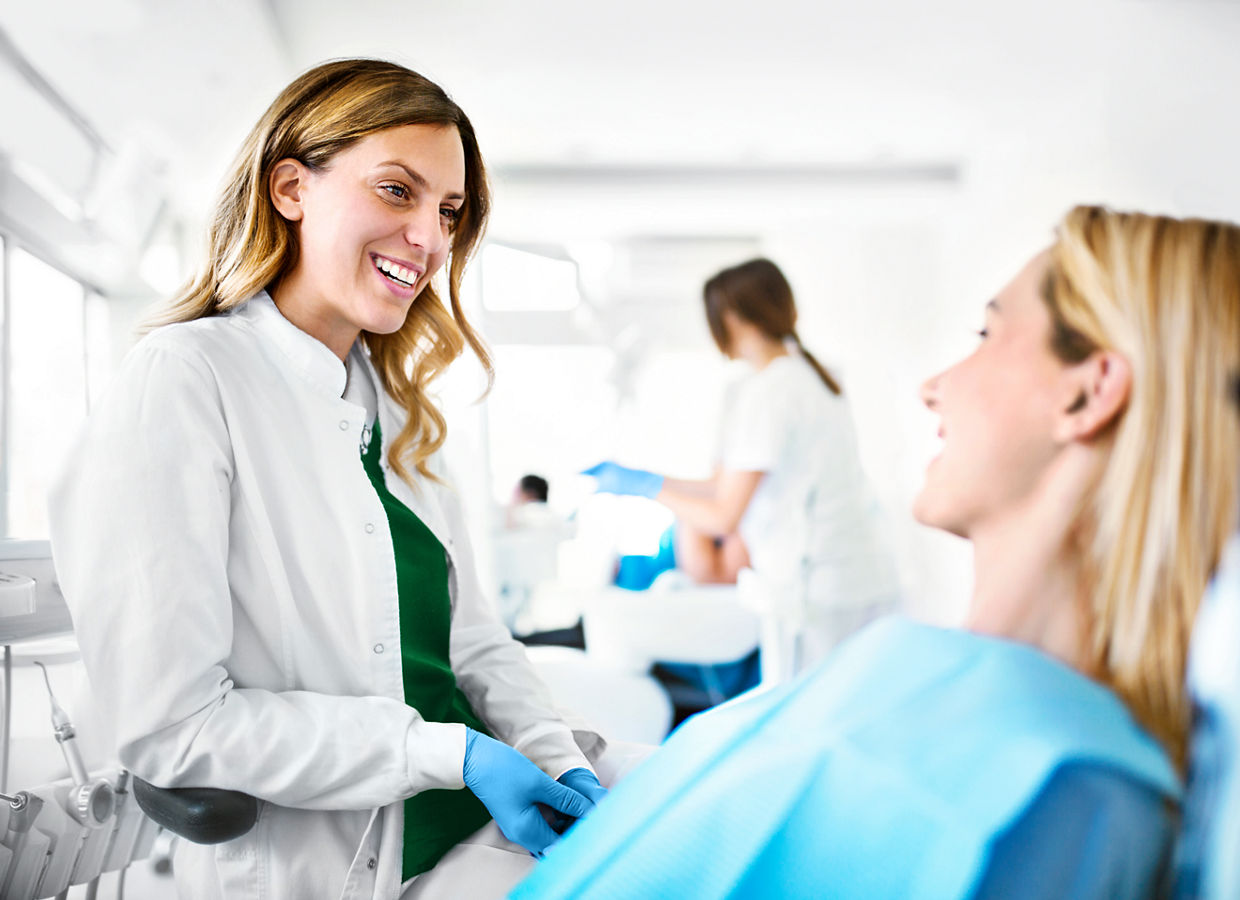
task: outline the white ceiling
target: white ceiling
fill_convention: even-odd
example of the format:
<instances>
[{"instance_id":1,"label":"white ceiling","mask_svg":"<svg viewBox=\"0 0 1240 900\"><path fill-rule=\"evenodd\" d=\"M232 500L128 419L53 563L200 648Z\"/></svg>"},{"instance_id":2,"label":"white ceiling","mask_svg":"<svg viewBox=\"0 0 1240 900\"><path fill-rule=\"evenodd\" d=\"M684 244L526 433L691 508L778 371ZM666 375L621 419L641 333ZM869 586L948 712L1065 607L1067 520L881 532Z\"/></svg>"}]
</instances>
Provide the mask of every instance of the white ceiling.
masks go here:
<instances>
[{"instance_id":1,"label":"white ceiling","mask_svg":"<svg viewBox=\"0 0 1240 900\"><path fill-rule=\"evenodd\" d=\"M395 58L439 80L470 114L499 183L510 187L509 218L544 240L555 226L537 222L539 206L560 208L582 194L582 183L554 180L561 166L588 174L593 167L663 167L665 175L701 165L762 173L785 166L832 171L948 167L970 182L1046 185L1077 195L1085 184L1100 194L1210 208L1216 186L1201 176L1238 150L1234 113L1240 81L1240 4L1232 0L1047 0L1040 2L881 0L863 4L838 0L631 0L609 4L568 0L456 0L434 4L388 0L69 0L41 4L2 0L0 22L18 48L106 139L119 156L135 144L168 162L165 186L172 203L192 218L201 214L231 153L264 106L294 73L326 58L357 54ZM717 211L693 215L697 200L687 199L660 221L658 184L645 186L638 207L647 231L701 231ZM747 214L761 215L773 188L755 182ZM591 233L589 209L576 211L582 233ZM1198 176L1168 176L1171 162ZM1240 188L1231 187L1226 202L1240 201ZM789 182L783 193L809 197Z\"/></svg>"},{"instance_id":2,"label":"white ceiling","mask_svg":"<svg viewBox=\"0 0 1240 900\"><path fill-rule=\"evenodd\" d=\"M1139 70L1180 78L1185 66L1198 69L1198 86L1235 71L1240 4L1226 0L1106 0L1017 3L976 0L845 2L790 0L632 0L609 4L563 0L458 0L433 4L387 0L66 0L45 5L6 0L0 22L31 61L107 135L159 132L189 161L215 156L218 145L232 142L291 74L324 58L354 54L394 57L441 81L472 115L494 162L614 161L852 161L883 157L938 160L967 154L973 139L1038 117L1119 90Z\"/></svg>"}]
</instances>

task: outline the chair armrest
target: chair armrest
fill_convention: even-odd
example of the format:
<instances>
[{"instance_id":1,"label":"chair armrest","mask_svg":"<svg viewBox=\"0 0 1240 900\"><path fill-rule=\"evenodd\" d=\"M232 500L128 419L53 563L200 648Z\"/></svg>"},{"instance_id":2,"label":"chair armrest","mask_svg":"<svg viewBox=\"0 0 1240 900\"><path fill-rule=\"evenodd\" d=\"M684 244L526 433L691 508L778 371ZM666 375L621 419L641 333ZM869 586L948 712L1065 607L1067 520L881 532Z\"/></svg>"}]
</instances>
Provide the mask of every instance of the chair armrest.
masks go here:
<instances>
[{"instance_id":1,"label":"chair armrest","mask_svg":"<svg viewBox=\"0 0 1240 900\"><path fill-rule=\"evenodd\" d=\"M241 792L214 788L189 787L183 788L159 788L134 775L132 791L137 802L144 813L163 828L194 843L213 844L232 840L247 833L256 823L258 815L258 803L254 797Z\"/></svg>"}]
</instances>

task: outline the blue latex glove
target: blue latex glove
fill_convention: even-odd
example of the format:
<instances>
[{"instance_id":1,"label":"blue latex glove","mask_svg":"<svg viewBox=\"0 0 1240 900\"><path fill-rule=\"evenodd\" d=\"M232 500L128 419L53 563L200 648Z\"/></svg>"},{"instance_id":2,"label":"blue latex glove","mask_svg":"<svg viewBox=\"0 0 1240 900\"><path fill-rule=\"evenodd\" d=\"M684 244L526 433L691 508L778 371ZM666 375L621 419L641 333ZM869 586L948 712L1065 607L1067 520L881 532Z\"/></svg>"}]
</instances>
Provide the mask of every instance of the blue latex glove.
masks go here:
<instances>
[{"instance_id":1,"label":"blue latex glove","mask_svg":"<svg viewBox=\"0 0 1240 900\"><path fill-rule=\"evenodd\" d=\"M602 786L593 772L583 767L577 767L567 771L560 776L557 781L584 796L595 805L607 795L608 790ZM562 834L575 820L562 814L554 814L549 822L557 834Z\"/></svg>"},{"instance_id":2,"label":"blue latex glove","mask_svg":"<svg viewBox=\"0 0 1240 900\"><path fill-rule=\"evenodd\" d=\"M467 728L463 775L464 783L486 807L504 835L539 858L558 836L545 820L538 804L544 804L553 811L575 818L581 817L593 807L593 802L569 787L554 781L519 752L506 744Z\"/></svg>"},{"instance_id":3,"label":"blue latex glove","mask_svg":"<svg viewBox=\"0 0 1240 900\"><path fill-rule=\"evenodd\" d=\"M601 801L607 794L608 790L602 786L595 774L589 769L582 767L577 767L567 771L560 776L557 781L581 794L595 804Z\"/></svg>"},{"instance_id":4,"label":"blue latex glove","mask_svg":"<svg viewBox=\"0 0 1240 900\"><path fill-rule=\"evenodd\" d=\"M593 476L597 481L595 488L596 492L645 497L653 499L661 490L664 482L663 476L643 470L627 468L606 460L582 471L582 474Z\"/></svg>"}]
</instances>

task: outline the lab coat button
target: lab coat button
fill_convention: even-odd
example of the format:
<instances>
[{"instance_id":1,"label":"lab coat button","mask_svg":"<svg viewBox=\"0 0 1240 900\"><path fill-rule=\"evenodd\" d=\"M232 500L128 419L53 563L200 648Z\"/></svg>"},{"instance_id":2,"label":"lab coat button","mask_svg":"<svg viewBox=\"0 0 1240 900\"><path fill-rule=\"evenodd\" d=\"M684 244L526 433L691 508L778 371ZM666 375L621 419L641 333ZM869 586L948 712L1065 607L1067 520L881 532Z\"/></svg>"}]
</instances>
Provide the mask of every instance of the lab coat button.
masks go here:
<instances>
[{"instance_id":1,"label":"lab coat button","mask_svg":"<svg viewBox=\"0 0 1240 900\"><path fill-rule=\"evenodd\" d=\"M376 644L373 649L374 654L380 654L384 652L384 644Z\"/></svg>"},{"instance_id":2,"label":"lab coat button","mask_svg":"<svg viewBox=\"0 0 1240 900\"><path fill-rule=\"evenodd\" d=\"M374 532L375 528L374 523L365 523L365 531L369 534Z\"/></svg>"},{"instance_id":3,"label":"lab coat button","mask_svg":"<svg viewBox=\"0 0 1240 900\"><path fill-rule=\"evenodd\" d=\"M374 857L370 857L367 862L367 868L371 870L375 869L377 862Z\"/></svg>"},{"instance_id":4,"label":"lab coat button","mask_svg":"<svg viewBox=\"0 0 1240 900\"><path fill-rule=\"evenodd\" d=\"M342 431L347 431L349 428L349 422L346 420L340 420L339 426Z\"/></svg>"}]
</instances>

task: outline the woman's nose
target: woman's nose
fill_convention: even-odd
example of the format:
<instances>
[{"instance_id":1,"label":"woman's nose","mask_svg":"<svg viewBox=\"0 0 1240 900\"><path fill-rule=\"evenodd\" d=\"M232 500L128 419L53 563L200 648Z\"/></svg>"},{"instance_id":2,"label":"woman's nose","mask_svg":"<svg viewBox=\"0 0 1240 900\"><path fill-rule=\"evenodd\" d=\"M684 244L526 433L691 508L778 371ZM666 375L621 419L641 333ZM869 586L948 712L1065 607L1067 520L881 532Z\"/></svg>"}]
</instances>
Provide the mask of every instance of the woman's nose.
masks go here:
<instances>
[{"instance_id":1,"label":"woman's nose","mask_svg":"<svg viewBox=\"0 0 1240 900\"><path fill-rule=\"evenodd\" d=\"M939 400L939 380L941 377L941 372L928 378L921 384L919 392L921 400L928 409L932 410L936 410Z\"/></svg>"},{"instance_id":2,"label":"woman's nose","mask_svg":"<svg viewBox=\"0 0 1240 900\"><path fill-rule=\"evenodd\" d=\"M446 230L443 226L438 207L428 205L412 211L405 227L405 239L410 245L422 248L428 254L435 254L443 248L446 237Z\"/></svg>"}]
</instances>

